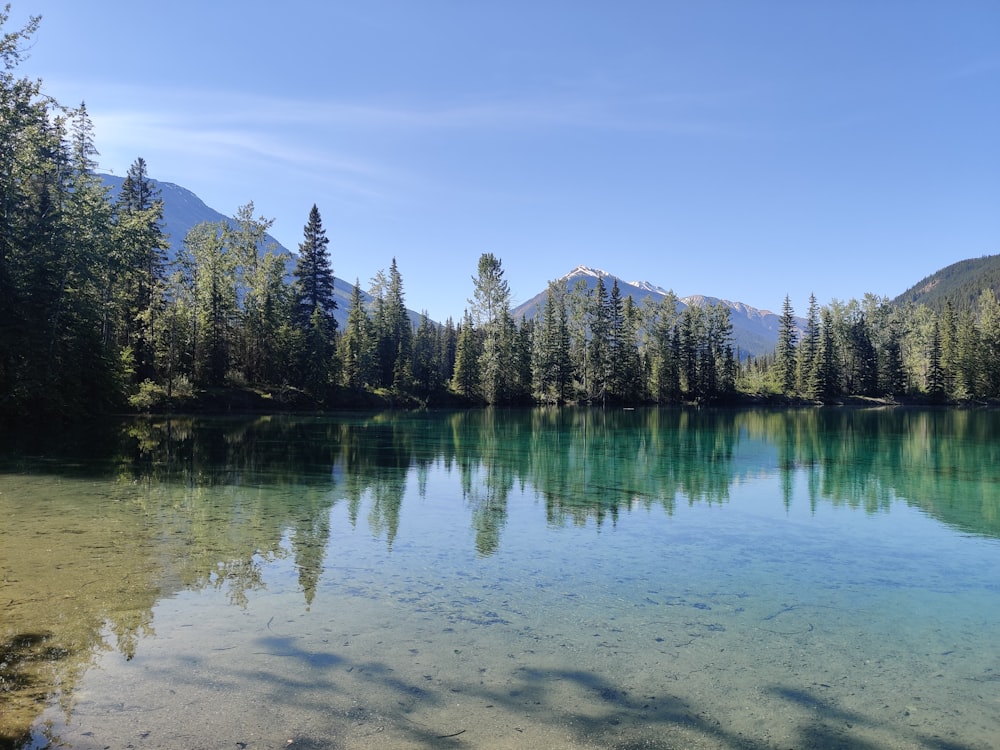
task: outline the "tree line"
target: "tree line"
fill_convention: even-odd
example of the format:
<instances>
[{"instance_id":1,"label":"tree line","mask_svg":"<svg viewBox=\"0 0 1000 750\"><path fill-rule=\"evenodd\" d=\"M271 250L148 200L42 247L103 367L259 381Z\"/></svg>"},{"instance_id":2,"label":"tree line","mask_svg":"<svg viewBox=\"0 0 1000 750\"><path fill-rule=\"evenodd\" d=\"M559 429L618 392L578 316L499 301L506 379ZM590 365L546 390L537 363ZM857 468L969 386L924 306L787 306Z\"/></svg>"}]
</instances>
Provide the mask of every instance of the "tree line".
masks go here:
<instances>
[{"instance_id":1,"label":"tree line","mask_svg":"<svg viewBox=\"0 0 1000 750\"><path fill-rule=\"evenodd\" d=\"M820 308L812 295L803 329L798 329L788 296L783 305L778 340L774 354L748 366L742 384L745 390L756 390L830 403L844 396L917 399L934 402L1000 399L1000 303L992 289L984 286L975 305L958 312L949 300L938 311L926 305L896 304L868 293L862 300L836 301Z\"/></svg>"},{"instance_id":2,"label":"tree line","mask_svg":"<svg viewBox=\"0 0 1000 750\"><path fill-rule=\"evenodd\" d=\"M318 207L310 209L295 259L267 243L271 220L256 215L251 201L229 221L199 224L190 230L171 259L163 224L163 202L141 157L134 160L115 198L96 172L94 129L84 105L67 109L43 93L40 81L16 77L15 70L40 19L34 17L25 27L0 38L0 415L76 416L126 407L141 409L182 405L211 389L249 388L315 407L373 403L374 398L412 403L557 404L614 404L710 402L746 394L793 397L828 403L846 395L943 399L1000 397L1000 306L991 291L984 292L976 309L955 310L895 305L874 296L820 307L812 297L804 326L799 325L786 296L776 350L764 357L744 357L734 350L729 307L682 306L674 294L639 304L600 277L594 287L553 281L536 316L514 320L502 262L490 252L480 256L467 309L459 321L412 320L405 304L402 276L395 260L371 280L367 297L356 280L340 329L328 241Z\"/></svg>"}]
</instances>

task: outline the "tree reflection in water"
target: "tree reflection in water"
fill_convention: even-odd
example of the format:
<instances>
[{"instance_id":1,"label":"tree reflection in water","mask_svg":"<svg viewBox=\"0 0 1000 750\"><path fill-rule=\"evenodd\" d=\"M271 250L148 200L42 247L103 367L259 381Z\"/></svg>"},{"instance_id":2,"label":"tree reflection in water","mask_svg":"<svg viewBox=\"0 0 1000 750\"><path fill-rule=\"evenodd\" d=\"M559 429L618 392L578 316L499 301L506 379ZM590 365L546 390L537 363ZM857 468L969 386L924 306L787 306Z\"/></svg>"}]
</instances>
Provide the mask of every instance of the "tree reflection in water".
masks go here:
<instances>
[{"instance_id":1,"label":"tree reflection in water","mask_svg":"<svg viewBox=\"0 0 1000 750\"><path fill-rule=\"evenodd\" d=\"M527 488L542 501L548 525L610 525L637 508L675 514L677 503L728 503L732 487L765 471L779 474L787 504L795 481L804 480L811 505L827 502L878 514L900 499L964 533L1000 538L1000 445L990 438L1000 433L1000 414L985 411L821 409L794 410L536 409L304 417L204 418L153 418L96 428L84 435L5 435L0 450L0 512L7 521L0 530L3 617L0 626L0 740L16 747L46 701L67 700L76 681L96 656L111 647L130 659L143 635L151 633L153 605L181 590L224 589L231 603L245 608L249 594L264 587L261 571L268 561L291 557L306 605L313 604L329 545L331 509L342 503L353 526L362 523L391 549L398 536L405 497L427 497L430 470L456 473L478 556L489 557L502 548L511 495Z\"/></svg>"}]
</instances>

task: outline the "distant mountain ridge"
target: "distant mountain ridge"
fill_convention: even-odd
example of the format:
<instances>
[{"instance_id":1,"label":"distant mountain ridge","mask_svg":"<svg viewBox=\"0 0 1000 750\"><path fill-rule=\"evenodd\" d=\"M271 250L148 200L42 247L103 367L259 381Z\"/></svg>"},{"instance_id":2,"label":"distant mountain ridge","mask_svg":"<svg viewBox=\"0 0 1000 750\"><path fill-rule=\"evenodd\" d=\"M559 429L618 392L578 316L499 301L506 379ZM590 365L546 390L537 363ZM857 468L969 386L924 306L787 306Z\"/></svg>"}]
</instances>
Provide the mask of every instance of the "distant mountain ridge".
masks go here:
<instances>
[{"instance_id":1,"label":"distant mountain ridge","mask_svg":"<svg viewBox=\"0 0 1000 750\"><path fill-rule=\"evenodd\" d=\"M780 316L767 310L761 310L746 304L703 295L692 295L679 298L677 309L681 311L690 306L703 307L721 304L730 309L733 328L733 344L743 359L747 356L759 356L773 352L776 346L780 324ZM571 288L581 280L586 283L588 289L593 290L599 277L604 279L605 286L609 291L616 279L622 298L631 297L636 304L661 302L670 292L666 289L649 281L626 281L606 271L581 265L559 279ZM544 303L547 293L546 289L512 310L515 319L532 318L538 313ZM800 331L805 329L806 319L796 317L796 324Z\"/></svg>"}]
</instances>

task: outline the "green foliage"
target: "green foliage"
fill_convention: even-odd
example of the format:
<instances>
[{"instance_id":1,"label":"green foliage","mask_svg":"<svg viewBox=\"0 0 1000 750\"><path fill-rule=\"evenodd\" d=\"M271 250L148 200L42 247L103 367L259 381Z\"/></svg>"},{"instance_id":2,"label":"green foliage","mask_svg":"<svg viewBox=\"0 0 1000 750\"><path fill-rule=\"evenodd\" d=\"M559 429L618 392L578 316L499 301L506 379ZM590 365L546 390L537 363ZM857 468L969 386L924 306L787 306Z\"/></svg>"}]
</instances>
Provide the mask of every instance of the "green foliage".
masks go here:
<instances>
[{"instance_id":1,"label":"green foliage","mask_svg":"<svg viewBox=\"0 0 1000 750\"><path fill-rule=\"evenodd\" d=\"M129 405L135 410L145 412L175 410L194 400L195 392L192 383L184 376L180 376L163 385L146 379L140 383L136 392L128 398Z\"/></svg>"}]
</instances>

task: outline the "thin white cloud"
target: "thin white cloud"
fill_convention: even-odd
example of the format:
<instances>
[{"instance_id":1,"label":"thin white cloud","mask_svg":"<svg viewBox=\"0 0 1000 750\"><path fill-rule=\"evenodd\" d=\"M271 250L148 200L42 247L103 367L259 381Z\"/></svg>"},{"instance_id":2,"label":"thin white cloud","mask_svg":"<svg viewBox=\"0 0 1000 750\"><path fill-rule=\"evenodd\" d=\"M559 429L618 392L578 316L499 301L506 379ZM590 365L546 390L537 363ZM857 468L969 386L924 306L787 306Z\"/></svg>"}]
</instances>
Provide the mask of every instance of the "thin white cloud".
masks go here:
<instances>
[{"instance_id":1,"label":"thin white cloud","mask_svg":"<svg viewBox=\"0 0 1000 750\"><path fill-rule=\"evenodd\" d=\"M150 90L104 86L100 100L116 102L128 101L135 118L178 119L176 113L183 112L183 121L193 127L220 126L233 122L258 127L323 127L414 132L459 130L476 131L581 128L586 129L660 131L679 134L743 135L721 111L732 110L748 96L744 93L692 97L667 94L652 96L606 95L595 96L498 97L459 103L360 102L299 99L205 90L165 89Z\"/></svg>"},{"instance_id":2,"label":"thin white cloud","mask_svg":"<svg viewBox=\"0 0 1000 750\"><path fill-rule=\"evenodd\" d=\"M116 110L105 112L91 110L102 162L112 169L124 169L140 154L149 162L155 153L177 170L182 163L187 174L205 171L216 173L228 169L274 173L324 174L328 183L337 187L338 191L365 197L383 196L388 189L409 183L413 179L396 168L339 152L314 133L303 139L292 139L269 124L245 119L238 123L229 117L220 118L188 117L175 114Z\"/></svg>"}]
</instances>

